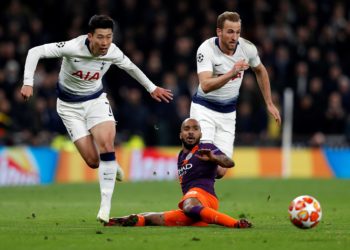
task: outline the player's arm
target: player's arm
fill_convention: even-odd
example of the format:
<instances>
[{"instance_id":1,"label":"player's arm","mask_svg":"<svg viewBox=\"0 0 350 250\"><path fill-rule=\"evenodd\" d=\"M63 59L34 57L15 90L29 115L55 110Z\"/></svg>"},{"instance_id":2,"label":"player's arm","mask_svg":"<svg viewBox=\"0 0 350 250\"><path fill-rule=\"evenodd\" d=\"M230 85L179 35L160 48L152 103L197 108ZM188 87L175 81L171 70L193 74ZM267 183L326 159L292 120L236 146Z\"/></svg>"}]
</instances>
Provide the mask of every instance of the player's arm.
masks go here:
<instances>
[{"instance_id":1,"label":"player's arm","mask_svg":"<svg viewBox=\"0 0 350 250\"><path fill-rule=\"evenodd\" d=\"M213 150L209 149L199 149L197 152L196 156L200 159L204 161L210 161L224 168L231 168L235 165L232 159L231 159L224 154L214 154Z\"/></svg>"},{"instance_id":2,"label":"player's arm","mask_svg":"<svg viewBox=\"0 0 350 250\"><path fill-rule=\"evenodd\" d=\"M252 68L256 76L259 87L261 91L268 110L270 114L274 117L275 121L280 125L281 123L281 119L280 114L278 110L274 104L271 97L271 90L270 83L267 71L265 67L261 62L258 66Z\"/></svg>"},{"instance_id":3,"label":"player's arm","mask_svg":"<svg viewBox=\"0 0 350 250\"><path fill-rule=\"evenodd\" d=\"M33 95L34 75L38 62L42 58L55 58L62 57L66 50L65 46L66 42L61 42L59 43L52 43L34 47L29 50L26 59L24 70L24 74L23 85L21 89L21 94L26 101Z\"/></svg>"},{"instance_id":4,"label":"player's arm","mask_svg":"<svg viewBox=\"0 0 350 250\"><path fill-rule=\"evenodd\" d=\"M204 93L208 93L222 87L240 72L245 70L249 68L249 65L243 59L234 64L234 65L232 69L226 73L217 77L213 77L213 72L209 71L206 71L198 73L199 81L199 82Z\"/></svg>"}]
</instances>

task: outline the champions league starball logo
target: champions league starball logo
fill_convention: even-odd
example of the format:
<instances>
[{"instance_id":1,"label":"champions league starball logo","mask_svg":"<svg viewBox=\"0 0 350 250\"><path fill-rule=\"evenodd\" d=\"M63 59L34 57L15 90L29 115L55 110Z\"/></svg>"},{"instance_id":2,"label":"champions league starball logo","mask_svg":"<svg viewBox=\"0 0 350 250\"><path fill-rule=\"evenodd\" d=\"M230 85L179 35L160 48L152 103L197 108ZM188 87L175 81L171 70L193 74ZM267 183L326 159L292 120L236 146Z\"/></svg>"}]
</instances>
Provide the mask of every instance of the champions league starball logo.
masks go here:
<instances>
[{"instance_id":1,"label":"champions league starball logo","mask_svg":"<svg viewBox=\"0 0 350 250\"><path fill-rule=\"evenodd\" d=\"M200 52L197 56L197 62L199 62L199 63L203 61L204 57L205 56L201 53Z\"/></svg>"},{"instance_id":2,"label":"champions league starball logo","mask_svg":"<svg viewBox=\"0 0 350 250\"><path fill-rule=\"evenodd\" d=\"M55 44L57 45L56 46L59 48L61 48L65 46L65 42L59 42Z\"/></svg>"}]
</instances>

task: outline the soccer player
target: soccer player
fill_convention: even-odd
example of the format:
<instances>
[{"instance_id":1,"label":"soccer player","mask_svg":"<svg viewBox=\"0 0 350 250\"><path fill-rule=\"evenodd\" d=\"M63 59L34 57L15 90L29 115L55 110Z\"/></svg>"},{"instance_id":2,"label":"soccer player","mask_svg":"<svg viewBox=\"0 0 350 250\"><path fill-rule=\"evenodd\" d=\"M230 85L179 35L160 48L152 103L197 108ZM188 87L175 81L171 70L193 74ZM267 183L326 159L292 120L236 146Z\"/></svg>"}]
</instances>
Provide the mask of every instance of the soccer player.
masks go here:
<instances>
[{"instance_id":1,"label":"soccer player","mask_svg":"<svg viewBox=\"0 0 350 250\"><path fill-rule=\"evenodd\" d=\"M89 167L94 168L99 168L99 177L101 196L101 202L97 220L108 222L111 205L111 201L116 178L121 180L123 173L116 160L115 154L114 141L116 133L114 117L108 100L104 92L101 79L109 68L113 64L124 70L146 88L154 100L168 102L173 99L171 91L157 86L151 82L137 66L112 42L113 38L114 21L110 17L103 15L94 15L89 22L89 30L87 35L82 35L74 39L64 42L46 44L30 49L26 59L23 84L21 91L22 95L26 101L33 95L33 78L35 69L40 58L63 58L57 86L58 97L57 102L57 111L63 121L71 139Z\"/></svg>"},{"instance_id":2,"label":"soccer player","mask_svg":"<svg viewBox=\"0 0 350 250\"><path fill-rule=\"evenodd\" d=\"M190 116L198 120L201 126L203 135L201 140L212 142L223 152L229 157L232 157L235 134L236 106L240 88L245 71L250 67L256 75L257 81L265 101L268 111L274 118L279 125L281 124L281 117L271 98L270 83L266 68L261 62L255 45L240 36L241 30L241 20L239 14L235 12L225 12L217 17L217 37L213 37L208 39L202 43L197 52L197 71L199 79L199 84L198 89L192 100L190 112ZM219 167L217 179L223 177L228 169Z\"/></svg>"},{"instance_id":3,"label":"soccer player","mask_svg":"<svg viewBox=\"0 0 350 250\"><path fill-rule=\"evenodd\" d=\"M234 162L217 148L213 143L200 143L201 134L201 128L198 121L189 117L183 122L181 127L180 138L182 142L182 150L179 154L178 159L178 174L183 194L184 195L178 205L179 209L170 211L155 213L145 213L117 218L112 218L104 226L147 226L151 225L166 226L206 226L209 224L215 224L233 228L247 228L252 226L251 223L244 219L238 220L217 211L219 203L214 188L215 178L218 165L226 168L230 168L234 166Z\"/></svg>"}]
</instances>

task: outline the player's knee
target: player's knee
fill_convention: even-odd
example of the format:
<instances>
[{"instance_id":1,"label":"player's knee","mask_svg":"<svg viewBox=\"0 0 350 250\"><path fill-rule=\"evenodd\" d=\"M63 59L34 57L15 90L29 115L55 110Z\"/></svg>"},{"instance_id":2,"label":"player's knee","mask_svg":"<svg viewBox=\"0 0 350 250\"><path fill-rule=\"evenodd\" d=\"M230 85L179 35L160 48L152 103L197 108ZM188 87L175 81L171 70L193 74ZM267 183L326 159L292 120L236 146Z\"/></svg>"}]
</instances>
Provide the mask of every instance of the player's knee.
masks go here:
<instances>
[{"instance_id":1,"label":"player's knee","mask_svg":"<svg viewBox=\"0 0 350 250\"><path fill-rule=\"evenodd\" d=\"M92 158L87 158L86 161L87 164L90 168L95 169L99 167L99 160L98 158L90 157Z\"/></svg>"},{"instance_id":2,"label":"player's knee","mask_svg":"<svg viewBox=\"0 0 350 250\"><path fill-rule=\"evenodd\" d=\"M192 204L184 204L183 209L183 210L186 215L191 214L192 208L195 206Z\"/></svg>"},{"instance_id":3,"label":"player's knee","mask_svg":"<svg viewBox=\"0 0 350 250\"><path fill-rule=\"evenodd\" d=\"M203 207L204 206L198 205L188 205L183 207L183 210L186 216L195 220L200 220L201 216L200 212L202 211Z\"/></svg>"},{"instance_id":4,"label":"player's knee","mask_svg":"<svg viewBox=\"0 0 350 250\"><path fill-rule=\"evenodd\" d=\"M114 150L114 146L113 143L107 142L101 142L99 146L100 152L114 152L115 148Z\"/></svg>"}]
</instances>

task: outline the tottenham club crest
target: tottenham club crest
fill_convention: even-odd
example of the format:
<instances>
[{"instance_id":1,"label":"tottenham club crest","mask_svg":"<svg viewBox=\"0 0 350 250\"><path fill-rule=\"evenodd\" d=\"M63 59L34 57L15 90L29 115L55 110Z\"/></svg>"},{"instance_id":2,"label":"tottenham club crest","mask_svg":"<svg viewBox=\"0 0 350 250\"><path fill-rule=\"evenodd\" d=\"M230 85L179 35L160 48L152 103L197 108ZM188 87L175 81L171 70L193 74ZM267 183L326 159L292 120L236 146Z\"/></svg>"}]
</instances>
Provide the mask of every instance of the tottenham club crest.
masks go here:
<instances>
[{"instance_id":1,"label":"tottenham club crest","mask_svg":"<svg viewBox=\"0 0 350 250\"><path fill-rule=\"evenodd\" d=\"M199 63L203 61L204 57L205 56L201 53L200 52L197 56L197 62L199 62Z\"/></svg>"},{"instance_id":2,"label":"tottenham club crest","mask_svg":"<svg viewBox=\"0 0 350 250\"><path fill-rule=\"evenodd\" d=\"M57 45L56 46L59 48L61 48L65 46L65 42L59 42L55 44Z\"/></svg>"}]
</instances>

